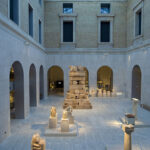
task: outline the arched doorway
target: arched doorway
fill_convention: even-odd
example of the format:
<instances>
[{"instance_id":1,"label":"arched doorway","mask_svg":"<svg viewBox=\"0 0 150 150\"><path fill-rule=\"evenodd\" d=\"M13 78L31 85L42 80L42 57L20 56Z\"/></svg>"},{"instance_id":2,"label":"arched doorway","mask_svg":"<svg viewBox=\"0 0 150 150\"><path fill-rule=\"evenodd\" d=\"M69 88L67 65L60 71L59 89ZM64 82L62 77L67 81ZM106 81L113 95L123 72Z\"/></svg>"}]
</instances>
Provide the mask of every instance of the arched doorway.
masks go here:
<instances>
[{"instance_id":1,"label":"arched doorway","mask_svg":"<svg viewBox=\"0 0 150 150\"><path fill-rule=\"evenodd\" d=\"M102 66L102 67L98 69L97 74L97 85L98 89L100 89L112 92L113 88L113 72L111 68L107 66Z\"/></svg>"},{"instance_id":2,"label":"arched doorway","mask_svg":"<svg viewBox=\"0 0 150 150\"><path fill-rule=\"evenodd\" d=\"M31 107L36 106L37 106L36 93L36 70L34 65L33 63L30 67L29 74L29 90L30 104Z\"/></svg>"},{"instance_id":3,"label":"arched doorway","mask_svg":"<svg viewBox=\"0 0 150 150\"><path fill-rule=\"evenodd\" d=\"M132 98L136 98L140 100L141 100L141 79L142 75L140 67L137 65L136 64L133 68L132 73Z\"/></svg>"},{"instance_id":4,"label":"arched doorway","mask_svg":"<svg viewBox=\"0 0 150 150\"><path fill-rule=\"evenodd\" d=\"M86 67L84 67L85 72L86 74L85 79L86 77L85 81L85 85L87 90L89 90L89 73Z\"/></svg>"},{"instance_id":5,"label":"arched doorway","mask_svg":"<svg viewBox=\"0 0 150 150\"><path fill-rule=\"evenodd\" d=\"M43 66L40 67L39 79L41 80L39 82L40 86L39 84L40 92L40 96L39 94L40 98L41 101L44 97L44 73Z\"/></svg>"},{"instance_id":6,"label":"arched doorway","mask_svg":"<svg viewBox=\"0 0 150 150\"><path fill-rule=\"evenodd\" d=\"M11 119L23 119L24 117L24 77L23 70L22 66L20 62L17 61L13 63L10 70L10 76L9 74L10 78L9 78L10 80L10 113Z\"/></svg>"},{"instance_id":7,"label":"arched doorway","mask_svg":"<svg viewBox=\"0 0 150 150\"><path fill-rule=\"evenodd\" d=\"M51 95L51 94L56 95L63 95L64 93L64 74L62 69L58 66L52 66L48 71L48 94Z\"/></svg>"}]
</instances>

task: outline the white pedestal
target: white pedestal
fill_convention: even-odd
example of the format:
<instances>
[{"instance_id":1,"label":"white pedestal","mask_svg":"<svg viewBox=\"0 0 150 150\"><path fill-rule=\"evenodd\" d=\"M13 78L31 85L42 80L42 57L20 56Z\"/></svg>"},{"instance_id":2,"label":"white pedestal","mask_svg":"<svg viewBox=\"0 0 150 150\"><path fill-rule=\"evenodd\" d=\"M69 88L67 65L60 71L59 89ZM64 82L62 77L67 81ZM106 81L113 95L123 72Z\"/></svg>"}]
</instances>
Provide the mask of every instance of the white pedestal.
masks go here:
<instances>
[{"instance_id":1,"label":"white pedestal","mask_svg":"<svg viewBox=\"0 0 150 150\"><path fill-rule=\"evenodd\" d=\"M137 119L137 109L139 101L138 99L134 98L132 98L133 103L132 106L132 111L135 116L136 121Z\"/></svg>"},{"instance_id":2,"label":"white pedestal","mask_svg":"<svg viewBox=\"0 0 150 150\"><path fill-rule=\"evenodd\" d=\"M69 119L62 119L61 122L61 132L69 132Z\"/></svg>"},{"instance_id":3,"label":"white pedestal","mask_svg":"<svg viewBox=\"0 0 150 150\"><path fill-rule=\"evenodd\" d=\"M57 126L57 114L56 117L49 117L49 128L56 128Z\"/></svg>"},{"instance_id":4,"label":"white pedestal","mask_svg":"<svg viewBox=\"0 0 150 150\"><path fill-rule=\"evenodd\" d=\"M106 97L106 90L103 90L103 97Z\"/></svg>"}]
</instances>

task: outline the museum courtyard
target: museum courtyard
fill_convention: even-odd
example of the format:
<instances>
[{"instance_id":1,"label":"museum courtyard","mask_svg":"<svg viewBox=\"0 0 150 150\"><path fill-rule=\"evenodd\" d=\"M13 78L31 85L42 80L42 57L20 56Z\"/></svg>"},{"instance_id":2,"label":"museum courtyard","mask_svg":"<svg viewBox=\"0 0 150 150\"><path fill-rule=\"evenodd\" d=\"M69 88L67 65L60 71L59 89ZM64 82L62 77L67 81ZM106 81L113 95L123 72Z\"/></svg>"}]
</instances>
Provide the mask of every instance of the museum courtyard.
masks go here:
<instances>
[{"instance_id":1,"label":"museum courtyard","mask_svg":"<svg viewBox=\"0 0 150 150\"><path fill-rule=\"evenodd\" d=\"M0 150L150 150L150 0L0 0Z\"/></svg>"},{"instance_id":2,"label":"museum courtyard","mask_svg":"<svg viewBox=\"0 0 150 150\"><path fill-rule=\"evenodd\" d=\"M91 104L92 102L93 109L87 110L73 110L73 114L75 118L75 124L77 124L78 130L77 136L58 136L48 137L44 135L45 129L48 124L49 110L51 106L55 106L57 110L58 116L58 120L60 121L63 112L62 105L65 97L59 96L51 96L46 99L42 100L37 108L31 108L30 114L28 118L20 120L11 120L11 134L4 142L0 144L0 150L29 150L31 146L31 141L33 133L40 133L41 137L46 139L46 150L80 150L123 150L124 133L121 128L121 124L120 118L123 117L126 112L131 112L132 108L132 104L129 99L121 98L90 98ZM142 127L137 129L136 127L132 135L133 150L150 150L150 127L146 128ZM143 123L150 125L150 120L146 118L150 118L150 113L138 106L138 120Z\"/></svg>"}]
</instances>

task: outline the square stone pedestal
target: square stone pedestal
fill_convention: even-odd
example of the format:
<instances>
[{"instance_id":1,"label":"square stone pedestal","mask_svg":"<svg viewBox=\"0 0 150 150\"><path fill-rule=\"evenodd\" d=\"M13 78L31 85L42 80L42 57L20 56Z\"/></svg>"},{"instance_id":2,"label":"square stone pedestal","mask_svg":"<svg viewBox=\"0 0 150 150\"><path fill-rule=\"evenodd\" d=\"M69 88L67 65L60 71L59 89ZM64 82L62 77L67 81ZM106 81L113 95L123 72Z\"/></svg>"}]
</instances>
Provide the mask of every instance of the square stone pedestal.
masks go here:
<instances>
[{"instance_id":1,"label":"square stone pedestal","mask_svg":"<svg viewBox=\"0 0 150 150\"><path fill-rule=\"evenodd\" d=\"M74 124L74 115L73 117L71 112L68 112L67 115L69 119L69 124Z\"/></svg>"},{"instance_id":2,"label":"square stone pedestal","mask_svg":"<svg viewBox=\"0 0 150 150\"><path fill-rule=\"evenodd\" d=\"M69 132L69 119L62 119L61 122L61 132Z\"/></svg>"},{"instance_id":3,"label":"square stone pedestal","mask_svg":"<svg viewBox=\"0 0 150 150\"><path fill-rule=\"evenodd\" d=\"M57 126L57 114L56 117L49 117L49 128L56 128Z\"/></svg>"}]
</instances>

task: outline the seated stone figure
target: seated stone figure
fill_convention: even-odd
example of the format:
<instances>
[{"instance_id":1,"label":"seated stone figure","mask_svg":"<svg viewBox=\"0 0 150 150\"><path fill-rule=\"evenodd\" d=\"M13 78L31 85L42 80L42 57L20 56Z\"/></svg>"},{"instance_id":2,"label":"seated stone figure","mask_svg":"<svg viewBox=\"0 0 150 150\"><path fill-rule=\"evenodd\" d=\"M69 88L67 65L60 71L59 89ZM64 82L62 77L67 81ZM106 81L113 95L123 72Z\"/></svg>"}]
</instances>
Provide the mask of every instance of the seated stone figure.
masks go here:
<instances>
[{"instance_id":1,"label":"seated stone figure","mask_svg":"<svg viewBox=\"0 0 150 150\"><path fill-rule=\"evenodd\" d=\"M52 117L56 117L56 108L54 107L52 107L50 111L50 116Z\"/></svg>"},{"instance_id":2,"label":"seated stone figure","mask_svg":"<svg viewBox=\"0 0 150 150\"><path fill-rule=\"evenodd\" d=\"M45 147L46 143L44 139L40 138L40 135L37 133L32 136L31 146L31 150L45 150Z\"/></svg>"}]
</instances>

